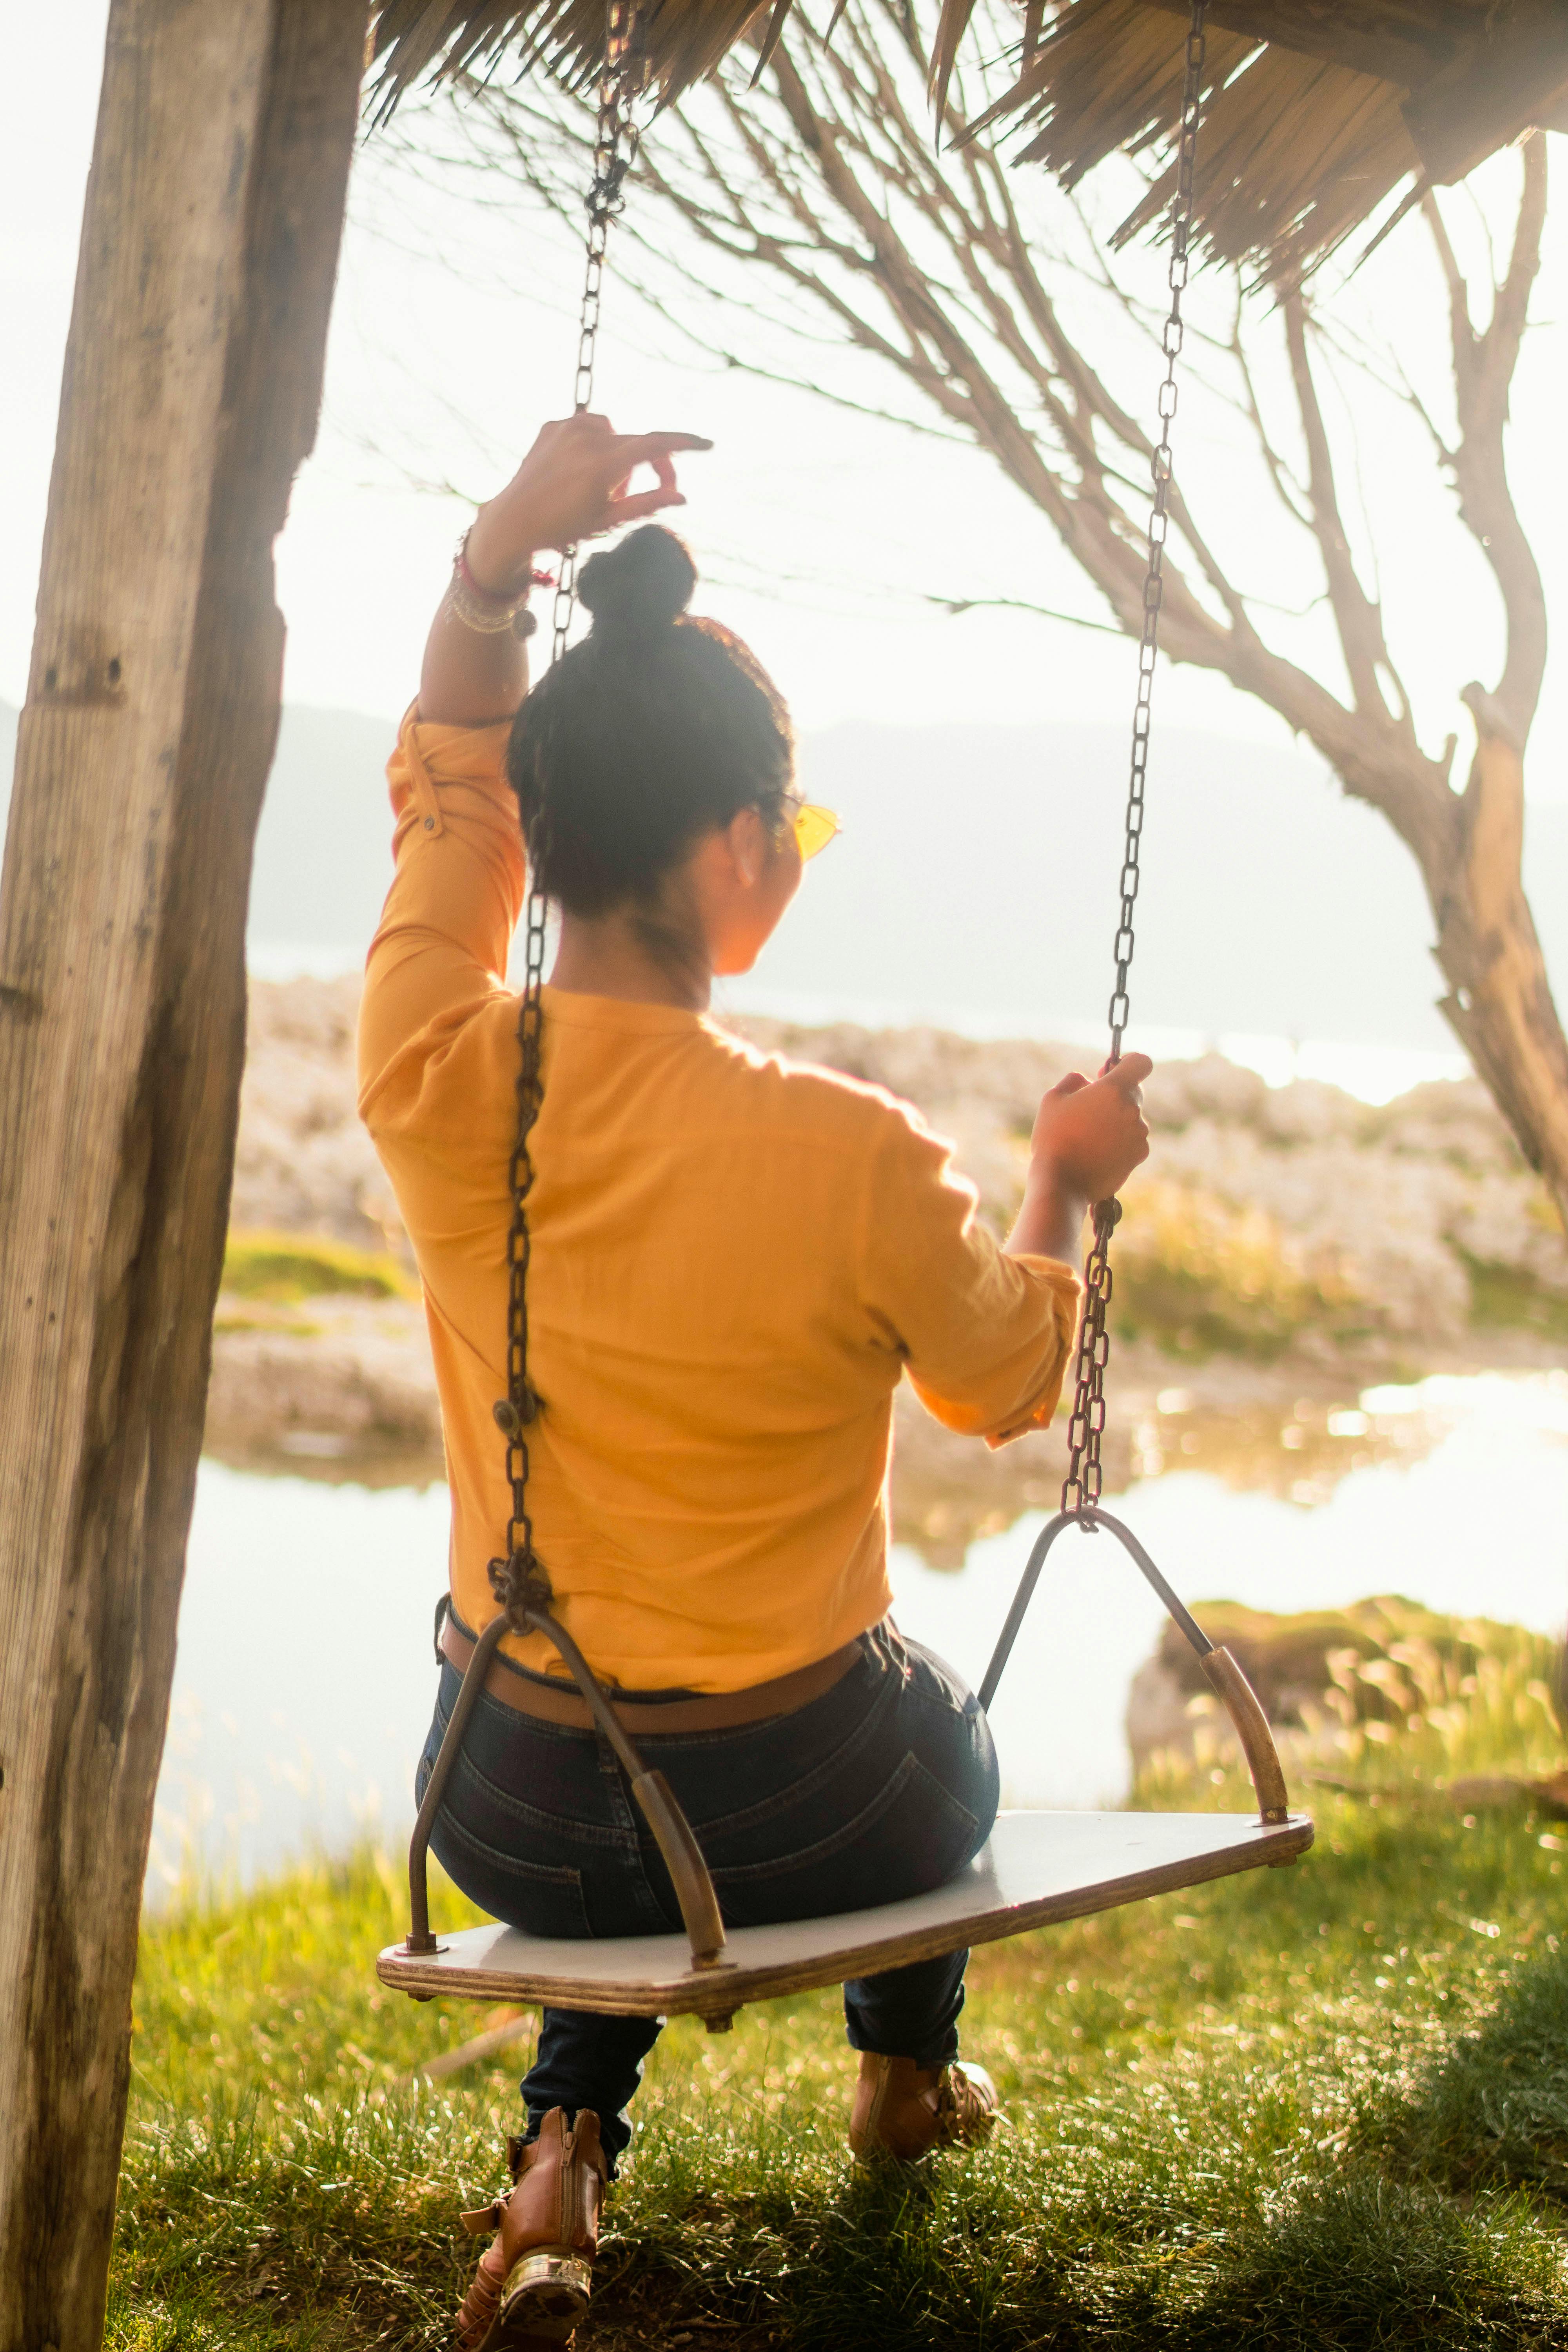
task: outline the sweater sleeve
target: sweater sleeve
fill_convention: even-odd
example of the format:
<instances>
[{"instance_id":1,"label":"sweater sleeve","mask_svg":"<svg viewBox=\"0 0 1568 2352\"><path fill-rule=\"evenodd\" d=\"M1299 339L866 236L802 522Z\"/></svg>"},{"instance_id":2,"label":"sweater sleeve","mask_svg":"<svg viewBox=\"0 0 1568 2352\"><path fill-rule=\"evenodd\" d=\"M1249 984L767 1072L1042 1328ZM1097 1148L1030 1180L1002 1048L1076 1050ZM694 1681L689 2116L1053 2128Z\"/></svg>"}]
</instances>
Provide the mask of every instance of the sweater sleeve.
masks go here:
<instances>
[{"instance_id":1,"label":"sweater sleeve","mask_svg":"<svg viewBox=\"0 0 1568 2352\"><path fill-rule=\"evenodd\" d=\"M395 876L368 955L359 1027L360 1112L374 1135L437 1133L461 1126L452 1115L452 1101L465 1084L466 1042L515 1019L515 1001L505 989L510 944L522 904L526 877L516 805L503 770L509 729L504 725L474 730L420 724L412 709L405 719L387 771L395 824Z\"/></svg>"},{"instance_id":2,"label":"sweater sleeve","mask_svg":"<svg viewBox=\"0 0 1568 2352\"><path fill-rule=\"evenodd\" d=\"M869 1165L861 1252L863 1298L879 1340L901 1354L916 1393L937 1420L960 1433L982 1436L994 1447L1048 1423L1058 1403L1074 1341L1080 1284L1073 1269L1048 1257L1006 1255L978 1219L976 1189L952 1167L951 1149L901 1106L890 1114Z\"/></svg>"}]
</instances>

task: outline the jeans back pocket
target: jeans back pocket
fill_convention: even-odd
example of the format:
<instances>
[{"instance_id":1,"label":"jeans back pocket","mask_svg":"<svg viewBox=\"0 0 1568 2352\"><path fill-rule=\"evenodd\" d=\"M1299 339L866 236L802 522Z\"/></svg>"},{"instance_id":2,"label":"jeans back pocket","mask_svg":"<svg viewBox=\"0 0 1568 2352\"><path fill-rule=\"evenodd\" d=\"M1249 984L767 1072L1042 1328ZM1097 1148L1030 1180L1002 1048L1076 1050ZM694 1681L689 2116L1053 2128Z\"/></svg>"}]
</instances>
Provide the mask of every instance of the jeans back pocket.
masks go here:
<instances>
[{"instance_id":1,"label":"jeans back pocket","mask_svg":"<svg viewBox=\"0 0 1568 2352\"><path fill-rule=\"evenodd\" d=\"M978 1818L952 1795L912 1752L907 1753L873 1800L852 1817L817 1838L771 1858L719 1867L712 1874L726 1919L734 1925L756 1925L876 1906L929 1892L950 1879L973 1850L979 1832Z\"/></svg>"},{"instance_id":2,"label":"jeans back pocket","mask_svg":"<svg viewBox=\"0 0 1568 2352\"><path fill-rule=\"evenodd\" d=\"M459 1890L491 1916L532 1936L553 1939L581 1940L593 1936L580 1870L573 1866L530 1862L493 1848L444 1808L438 1817L431 1845L442 1865Z\"/></svg>"}]
</instances>

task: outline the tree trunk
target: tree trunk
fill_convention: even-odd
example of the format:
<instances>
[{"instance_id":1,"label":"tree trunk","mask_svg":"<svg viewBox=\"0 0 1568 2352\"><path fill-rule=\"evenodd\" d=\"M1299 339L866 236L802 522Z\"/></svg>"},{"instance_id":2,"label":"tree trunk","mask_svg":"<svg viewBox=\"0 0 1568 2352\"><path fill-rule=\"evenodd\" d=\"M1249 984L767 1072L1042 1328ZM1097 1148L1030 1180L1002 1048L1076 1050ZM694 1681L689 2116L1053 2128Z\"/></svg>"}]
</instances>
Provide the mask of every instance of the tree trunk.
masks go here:
<instances>
[{"instance_id":1,"label":"tree trunk","mask_svg":"<svg viewBox=\"0 0 1568 2352\"><path fill-rule=\"evenodd\" d=\"M1503 1113L1531 1165L1542 1174L1568 1230L1568 1053L1521 877L1524 813L1522 747L1512 740L1489 696L1474 687L1467 694L1478 724L1478 750L1464 796L1456 805L1459 818L1452 856L1426 877L1437 928L1436 955L1453 990L1440 1006Z\"/></svg>"},{"instance_id":2,"label":"tree trunk","mask_svg":"<svg viewBox=\"0 0 1568 2352\"><path fill-rule=\"evenodd\" d=\"M141 1894L165 1725L226 1212L244 1041L244 920L254 832L277 730L282 642L270 562L294 471L313 439L363 50L366 0L114 0L66 369L27 703L22 715L0 909L0 2352L90 2352L100 2340L128 2074L131 1998Z\"/></svg>"}]
</instances>

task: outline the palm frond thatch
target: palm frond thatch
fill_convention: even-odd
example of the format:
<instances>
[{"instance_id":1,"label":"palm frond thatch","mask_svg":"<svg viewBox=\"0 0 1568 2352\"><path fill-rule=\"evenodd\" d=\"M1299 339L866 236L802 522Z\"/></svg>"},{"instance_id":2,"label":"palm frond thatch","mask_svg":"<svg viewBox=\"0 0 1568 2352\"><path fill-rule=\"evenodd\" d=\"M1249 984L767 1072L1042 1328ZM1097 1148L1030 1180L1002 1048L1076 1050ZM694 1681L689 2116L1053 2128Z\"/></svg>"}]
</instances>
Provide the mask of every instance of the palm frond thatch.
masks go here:
<instances>
[{"instance_id":1,"label":"palm frond thatch","mask_svg":"<svg viewBox=\"0 0 1568 2352\"><path fill-rule=\"evenodd\" d=\"M1296 276L1352 233L1421 163L1402 113L1399 91L1379 78L1216 27L1207 39L1203 124L1194 184L1194 210L1202 240L1212 254L1229 262L1260 264L1269 276ZM1142 0L1082 0L1063 14L1016 80L969 130L973 137L1009 121L1029 134L1017 160L1044 163L1069 187L1112 152L1170 153L1179 124L1184 87L1184 45L1172 15ZM1175 167L1171 163L1115 235L1121 244L1164 220Z\"/></svg>"},{"instance_id":2,"label":"palm frond thatch","mask_svg":"<svg viewBox=\"0 0 1568 2352\"><path fill-rule=\"evenodd\" d=\"M521 73L540 67L574 83L592 78L603 64L605 35L605 0L384 0L372 36L376 69L372 96L378 116L384 118L405 92L427 75L451 80L508 65ZM759 20L764 23L776 0L647 0L643 14L650 71L665 94L672 100L710 73Z\"/></svg>"},{"instance_id":3,"label":"palm frond thatch","mask_svg":"<svg viewBox=\"0 0 1568 2352\"><path fill-rule=\"evenodd\" d=\"M1277 278L1299 276L1369 220L1398 186L1452 183L1532 124L1568 129L1568 0L1209 0L1204 129L1195 193L1197 234L1213 255ZM1016 78L966 134L1017 130L1025 135L1016 161L1043 163L1069 185L1113 152L1152 156L1168 166L1117 234L1130 239L1163 218L1170 198L1170 159L1180 115L1187 0L1023 0ZM573 82L593 77L605 54L605 0L384 0L376 19L374 104L383 118L417 80L539 68ZM667 99L676 99L744 41L767 56L784 29L792 0L644 0L644 32L651 74ZM940 105L979 0L942 0L932 53L932 87Z\"/></svg>"}]
</instances>

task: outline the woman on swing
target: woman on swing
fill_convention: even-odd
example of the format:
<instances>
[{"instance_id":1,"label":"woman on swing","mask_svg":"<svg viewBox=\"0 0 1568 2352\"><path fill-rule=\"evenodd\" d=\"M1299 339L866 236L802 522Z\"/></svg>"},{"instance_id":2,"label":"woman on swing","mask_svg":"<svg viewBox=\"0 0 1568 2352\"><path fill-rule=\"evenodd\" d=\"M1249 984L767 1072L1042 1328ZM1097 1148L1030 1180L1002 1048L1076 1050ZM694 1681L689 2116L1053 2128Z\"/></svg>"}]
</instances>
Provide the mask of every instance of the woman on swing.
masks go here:
<instances>
[{"instance_id":1,"label":"woman on swing","mask_svg":"<svg viewBox=\"0 0 1568 2352\"><path fill-rule=\"evenodd\" d=\"M729 1925L785 1921L906 1898L943 1884L984 1844L998 1802L998 1770L984 1715L955 1675L890 1621L886 1497L893 1392L904 1373L944 1423L995 1445L1049 1422L1072 1349L1082 1220L1148 1153L1135 1055L1096 1081L1069 1076L1041 1102L1022 1208L1005 1246L975 1220L976 1195L914 1111L879 1089L754 1051L709 1018L713 977L749 971L835 821L798 801L787 711L749 650L715 623L686 617L696 573L680 541L650 526L585 563L579 587L593 629L529 694L521 615L536 558L679 504L675 457L708 446L688 435L617 436L604 417L548 425L510 485L478 514L429 635L418 696L390 765L397 869L368 961L360 1034L361 1108L395 1187L421 1271L442 1405L452 1501L451 1604L422 1790L478 1633L497 1612L486 1564L505 1549L510 1497L493 1408L505 1392L510 1160L517 1121L519 1000L504 982L531 855L562 925L542 1006L542 1105L532 1134L528 1290L532 1529L558 1612L695 1826ZM491 1916L548 1938L670 1932L681 1924L672 1885L617 1765L544 1635L508 1636L491 1671L432 1839L451 1879ZM507 2199L470 2221L494 2235L457 2322L461 2352L565 2337L584 2306L603 2189L631 2135L626 2111L660 2021L545 2010ZM857 2156L908 2161L987 2133L997 2104L987 2076L957 2062L963 1952L846 1985L847 2033L860 2060L848 2136ZM627 494L642 464L658 486Z\"/></svg>"}]
</instances>

